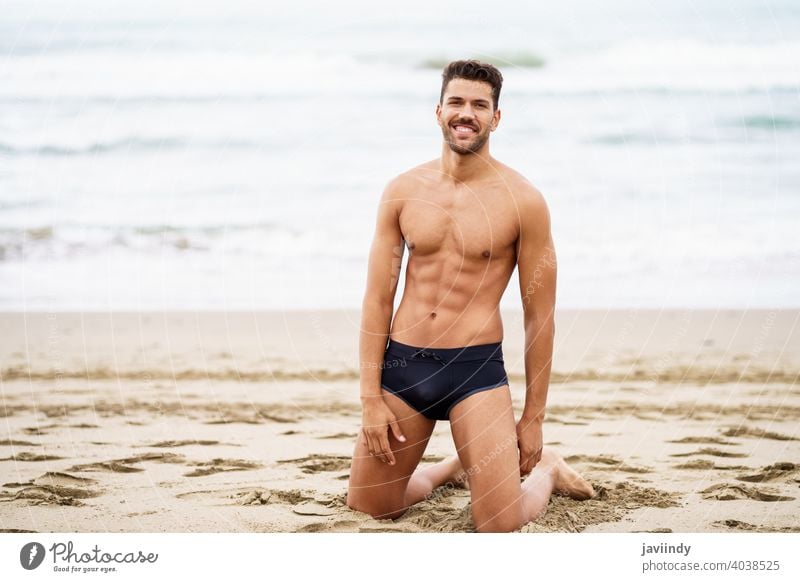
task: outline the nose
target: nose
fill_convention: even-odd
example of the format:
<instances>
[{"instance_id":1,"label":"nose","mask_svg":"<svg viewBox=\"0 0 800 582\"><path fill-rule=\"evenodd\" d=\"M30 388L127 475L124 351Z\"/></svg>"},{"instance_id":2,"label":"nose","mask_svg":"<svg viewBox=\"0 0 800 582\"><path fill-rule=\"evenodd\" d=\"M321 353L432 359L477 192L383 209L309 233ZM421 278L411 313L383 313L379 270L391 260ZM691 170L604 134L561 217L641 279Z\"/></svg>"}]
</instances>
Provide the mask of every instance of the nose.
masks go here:
<instances>
[{"instance_id":1,"label":"nose","mask_svg":"<svg viewBox=\"0 0 800 582\"><path fill-rule=\"evenodd\" d=\"M472 105L466 104L460 112L463 117L472 119L474 116L474 112L471 106Z\"/></svg>"}]
</instances>

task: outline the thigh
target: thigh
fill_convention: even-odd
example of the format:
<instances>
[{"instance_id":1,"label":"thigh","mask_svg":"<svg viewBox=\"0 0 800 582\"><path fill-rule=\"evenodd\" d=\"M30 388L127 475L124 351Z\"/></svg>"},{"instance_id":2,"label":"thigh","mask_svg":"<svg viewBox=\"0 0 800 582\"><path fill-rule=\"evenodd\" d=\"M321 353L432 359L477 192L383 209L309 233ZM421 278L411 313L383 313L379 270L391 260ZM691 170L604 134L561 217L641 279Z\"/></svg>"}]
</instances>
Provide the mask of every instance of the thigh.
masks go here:
<instances>
[{"instance_id":1,"label":"thigh","mask_svg":"<svg viewBox=\"0 0 800 582\"><path fill-rule=\"evenodd\" d=\"M358 435L351 467L348 495L348 505L354 508L374 515L396 512L405 509L404 497L407 485L424 452L436 422L427 418L412 408L401 399L388 391L382 390L383 399L395 415L402 433L406 439L405 443L398 441L389 429L389 442L396 461L393 466L381 461L376 457L370 456L365 438L361 429Z\"/></svg>"},{"instance_id":2,"label":"thigh","mask_svg":"<svg viewBox=\"0 0 800 582\"><path fill-rule=\"evenodd\" d=\"M461 463L468 476L472 501L472 513L476 528L480 531L510 531L519 527L524 523L522 497L520 482L518 442L510 392L508 385L472 394L454 406L450 414L451 430Z\"/></svg>"}]
</instances>

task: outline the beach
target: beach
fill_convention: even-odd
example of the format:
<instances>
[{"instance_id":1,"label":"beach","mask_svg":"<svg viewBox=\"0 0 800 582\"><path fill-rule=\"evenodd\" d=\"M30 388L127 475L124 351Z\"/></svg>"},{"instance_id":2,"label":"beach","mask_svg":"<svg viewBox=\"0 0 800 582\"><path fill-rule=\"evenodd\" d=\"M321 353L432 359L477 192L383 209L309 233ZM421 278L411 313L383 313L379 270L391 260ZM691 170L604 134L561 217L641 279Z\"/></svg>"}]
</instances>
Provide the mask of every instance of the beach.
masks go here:
<instances>
[{"instance_id":1,"label":"beach","mask_svg":"<svg viewBox=\"0 0 800 582\"><path fill-rule=\"evenodd\" d=\"M0 531L9 532L472 532L468 490L444 486L396 520L379 520L347 508L345 500L350 461L360 423L358 346L360 315L357 310L278 311L10 312L0 313L0 417ZM544 430L545 446L552 447L591 482L598 495L583 503L554 494L544 517L521 528L520 532L800 532L800 339L798 310L564 310L557 311L555 350ZM504 356L517 418L524 402L522 312L504 310ZM455 453L448 422L438 422L422 463L433 463Z\"/></svg>"}]
</instances>

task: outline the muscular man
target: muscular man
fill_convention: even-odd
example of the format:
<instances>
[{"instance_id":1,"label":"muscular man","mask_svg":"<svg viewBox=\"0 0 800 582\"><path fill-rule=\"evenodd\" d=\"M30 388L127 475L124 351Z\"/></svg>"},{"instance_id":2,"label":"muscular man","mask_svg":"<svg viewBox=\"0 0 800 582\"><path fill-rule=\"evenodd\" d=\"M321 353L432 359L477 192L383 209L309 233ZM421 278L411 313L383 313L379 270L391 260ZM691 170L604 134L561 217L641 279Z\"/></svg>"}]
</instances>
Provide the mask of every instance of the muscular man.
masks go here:
<instances>
[{"instance_id":1,"label":"muscular man","mask_svg":"<svg viewBox=\"0 0 800 582\"><path fill-rule=\"evenodd\" d=\"M380 200L363 306L360 339L362 424L353 455L347 504L376 518L397 518L441 484L465 482L470 491L473 522L479 532L512 531L543 514L553 490L581 499L591 498L594 489L551 450L543 447L542 430L553 348L556 263L547 205L541 193L520 174L490 156L489 138L501 119L498 103L503 77L494 66L474 61L455 61L445 67L436 118L444 137L441 156L391 179ZM516 264L519 271L525 330L526 401L521 418L516 425L502 354L503 331L499 303ZM458 456L415 472L437 420L449 420ZM392 322L393 307L405 246L409 251L404 295Z\"/></svg>"}]
</instances>

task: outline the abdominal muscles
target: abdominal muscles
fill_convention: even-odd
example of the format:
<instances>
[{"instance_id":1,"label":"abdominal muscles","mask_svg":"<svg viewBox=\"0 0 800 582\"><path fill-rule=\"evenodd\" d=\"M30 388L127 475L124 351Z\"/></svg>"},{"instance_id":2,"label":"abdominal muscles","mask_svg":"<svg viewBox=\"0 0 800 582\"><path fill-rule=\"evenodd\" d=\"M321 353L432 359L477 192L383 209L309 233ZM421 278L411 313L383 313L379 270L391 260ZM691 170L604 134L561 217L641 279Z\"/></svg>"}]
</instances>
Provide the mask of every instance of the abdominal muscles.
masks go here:
<instances>
[{"instance_id":1,"label":"abdominal muscles","mask_svg":"<svg viewBox=\"0 0 800 582\"><path fill-rule=\"evenodd\" d=\"M498 306L514 266L513 260L473 260L451 253L445 260L439 259L436 255L410 258L407 269L404 294L393 321L390 336L396 341L414 346L448 348L499 342L503 337L503 329Z\"/></svg>"}]
</instances>

